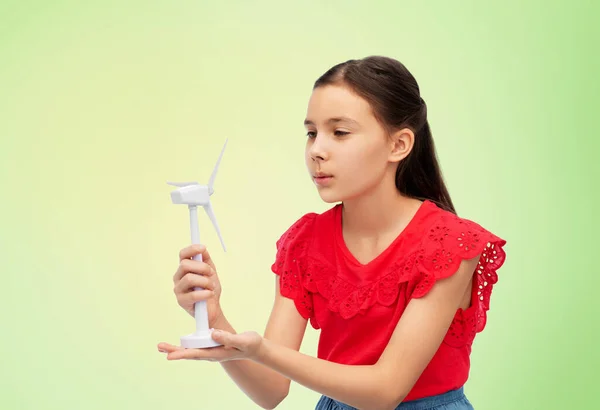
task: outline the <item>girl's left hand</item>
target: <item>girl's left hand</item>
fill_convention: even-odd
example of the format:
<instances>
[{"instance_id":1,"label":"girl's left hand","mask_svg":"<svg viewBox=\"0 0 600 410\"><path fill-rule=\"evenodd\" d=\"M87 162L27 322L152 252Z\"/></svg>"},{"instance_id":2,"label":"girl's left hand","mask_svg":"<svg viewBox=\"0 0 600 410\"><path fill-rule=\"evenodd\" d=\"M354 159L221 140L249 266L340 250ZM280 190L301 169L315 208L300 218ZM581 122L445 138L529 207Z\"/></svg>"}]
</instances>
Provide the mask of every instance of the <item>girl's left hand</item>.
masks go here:
<instances>
[{"instance_id":1,"label":"girl's left hand","mask_svg":"<svg viewBox=\"0 0 600 410\"><path fill-rule=\"evenodd\" d=\"M213 340L222 344L223 346L201 349L188 349L166 343L158 343L158 352L167 353L167 360L178 360L182 359L203 360L217 362L245 359L254 359L260 355L263 344L263 338L257 332L246 332L238 334L234 334L221 330L213 330L212 335Z\"/></svg>"}]
</instances>

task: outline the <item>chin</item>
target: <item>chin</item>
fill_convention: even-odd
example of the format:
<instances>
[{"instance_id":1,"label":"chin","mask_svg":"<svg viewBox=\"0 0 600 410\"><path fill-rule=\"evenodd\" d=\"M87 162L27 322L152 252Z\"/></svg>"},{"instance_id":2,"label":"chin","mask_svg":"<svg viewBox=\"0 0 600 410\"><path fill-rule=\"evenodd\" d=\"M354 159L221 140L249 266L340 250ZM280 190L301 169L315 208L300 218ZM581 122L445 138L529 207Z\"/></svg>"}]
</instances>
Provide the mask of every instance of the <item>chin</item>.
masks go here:
<instances>
[{"instance_id":1,"label":"chin","mask_svg":"<svg viewBox=\"0 0 600 410\"><path fill-rule=\"evenodd\" d=\"M323 189L319 189L318 192L321 199L326 203L332 203L339 202L340 200L340 196L329 190Z\"/></svg>"},{"instance_id":2,"label":"chin","mask_svg":"<svg viewBox=\"0 0 600 410\"><path fill-rule=\"evenodd\" d=\"M321 197L324 202L329 204L333 204L337 203L342 202L340 199L334 198L324 198L323 196Z\"/></svg>"},{"instance_id":3,"label":"chin","mask_svg":"<svg viewBox=\"0 0 600 410\"><path fill-rule=\"evenodd\" d=\"M329 204L341 202L343 198L340 194L330 189L324 188L326 189L318 189L318 192L320 197L325 203L329 203Z\"/></svg>"}]
</instances>

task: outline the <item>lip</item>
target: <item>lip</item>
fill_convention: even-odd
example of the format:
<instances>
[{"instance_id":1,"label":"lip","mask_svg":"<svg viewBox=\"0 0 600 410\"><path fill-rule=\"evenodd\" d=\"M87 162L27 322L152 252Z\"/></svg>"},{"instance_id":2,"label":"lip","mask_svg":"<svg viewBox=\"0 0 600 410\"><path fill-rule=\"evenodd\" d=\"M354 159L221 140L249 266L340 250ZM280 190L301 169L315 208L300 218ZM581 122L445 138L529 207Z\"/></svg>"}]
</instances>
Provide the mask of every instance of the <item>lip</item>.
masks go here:
<instances>
[{"instance_id":1,"label":"lip","mask_svg":"<svg viewBox=\"0 0 600 410\"><path fill-rule=\"evenodd\" d=\"M329 184L333 178L333 176L325 174L315 174L314 178L313 176L314 183L320 186L325 186Z\"/></svg>"},{"instance_id":2,"label":"lip","mask_svg":"<svg viewBox=\"0 0 600 410\"><path fill-rule=\"evenodd\" d=\"M330 174L325 173L321 172L317 172L313 174L313 177L317 178L324 177L332 177L332 175Z\"/></svg>"}]
</instances>

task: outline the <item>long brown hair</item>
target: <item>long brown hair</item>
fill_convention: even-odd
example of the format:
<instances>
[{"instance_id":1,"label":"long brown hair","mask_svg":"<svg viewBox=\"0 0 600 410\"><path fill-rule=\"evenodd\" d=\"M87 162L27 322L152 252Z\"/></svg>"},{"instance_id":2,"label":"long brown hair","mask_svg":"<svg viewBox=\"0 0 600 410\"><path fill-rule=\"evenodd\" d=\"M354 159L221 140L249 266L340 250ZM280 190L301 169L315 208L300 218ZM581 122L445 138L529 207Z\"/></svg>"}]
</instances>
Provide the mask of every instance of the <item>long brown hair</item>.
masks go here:
<instances>
[{"instance_id":1,"label":"long brown hair","mask_svg":"<svg viewBox=\"0 0 600 410\"><path fill-rule=\"evenodd\" d=\"M421 97L418 83L406 67L397 60L382 56L371 56L361 59L353 59L333 66L314 83L313 89L322 86L336 84L344 84L369 102L378 121L389 131L396 129L410 128L415 134L414 146L408 156L399 163L395 177L395 185L402 194L416 199L432 201L442 208L456 214L455 209L446 186L441 172L427 115L427 105Z\"/></svg>"}]
</instances>

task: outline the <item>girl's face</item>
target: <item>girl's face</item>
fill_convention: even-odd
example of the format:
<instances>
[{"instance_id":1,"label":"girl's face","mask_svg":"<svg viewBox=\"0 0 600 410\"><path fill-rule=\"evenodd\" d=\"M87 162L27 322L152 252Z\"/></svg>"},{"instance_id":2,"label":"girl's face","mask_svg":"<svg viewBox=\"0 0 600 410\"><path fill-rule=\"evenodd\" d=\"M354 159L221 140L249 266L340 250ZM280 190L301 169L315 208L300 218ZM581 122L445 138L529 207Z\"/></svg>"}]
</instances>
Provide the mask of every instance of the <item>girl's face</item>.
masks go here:
<instances>
[{"instance_id":1,"label":"girl's face","mask_svg":"<svg viewBox=\"0 0 600 410\"><path fill-rule=\"evenodd\" d=\"M305 157L306 165L322 199L329 203L354 199L373 191L381 184L385 176L391 174L393 178L395 168L391 169L390 157L392 145L383 128L376 119L368 102L346 87L338 85L328 85L314 90L309 101L305 123L308 138L306 144Z\"/></svg>"}]
</instances>

